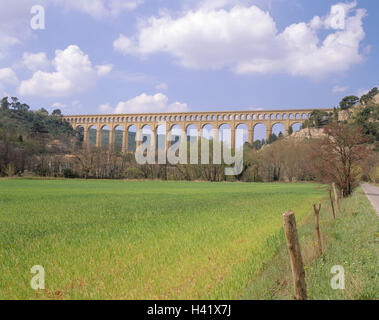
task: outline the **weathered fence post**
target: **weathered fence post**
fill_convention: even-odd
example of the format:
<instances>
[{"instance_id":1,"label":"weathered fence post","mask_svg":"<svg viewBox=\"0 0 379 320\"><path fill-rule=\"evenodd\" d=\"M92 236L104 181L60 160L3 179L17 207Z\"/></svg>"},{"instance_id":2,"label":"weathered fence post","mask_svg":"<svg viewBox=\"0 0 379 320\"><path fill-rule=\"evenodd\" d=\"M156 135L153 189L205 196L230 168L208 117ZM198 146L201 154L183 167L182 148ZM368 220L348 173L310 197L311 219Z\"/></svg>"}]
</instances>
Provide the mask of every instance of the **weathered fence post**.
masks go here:
<instances>
[{"instance_id":1,"label":"weathered fence post","mask_svg":"<svg viewBox=\"0 0 379 320\"><path fill-rule=\"evenodd\" d=\"M334 206L332 194L332 190L330 188L329 190L329 195L330 203L332 206L333 218L336 219L336 211L334 210Z\"/></svg>"},{"instance_id":2,"label":"weathered fence post","mask_svg":"<svg viewBox=\"0 0 379 320\"><path fill-rule=\"evenodd\" d=\"M340 211L339 200L337 191L336 186L336 185L334 182L332 185L333 187L335 199L337 211Z\"/></svg>"},{"instance_id":3,"label":"weathered fence post","mask_svg":"<svg viewBox=\"0 0 379 320\"><path fill-rule=\"evenodd\" d=\"M305 274L301 252L298 236L296 225L296 221L295 216L293 211L289 211L283 214L284 232L285 230L286 241L290 257L293 278L295 294L295 300L307 300L306 284L305 279Z\"/></svg>"},{"instance_id":4,"label":"weathered fence post","mask_svg":"<svg viewBox=\"0 0 379 320\"><path fill-rule=\"evenodd\" d=\"M333 190L329 189L329 194L332 210L334 220L335 218L336 220L336 217L334 205L332 197L332 191Z\"/></svg>"},{"instance_id":5,"label":"weathered fence post","mask_svg":"<svg viewBox=\"0 0 379 320\"><path fill-rule=\"evenodd\" d=\"M320 232L319 223L319 215L321 208L321 203L319 203L318 209L314 203L313 205L315 216L315 227L317 239L318 255L322 255L322 248Z\"/></svg>"}]
</instances>

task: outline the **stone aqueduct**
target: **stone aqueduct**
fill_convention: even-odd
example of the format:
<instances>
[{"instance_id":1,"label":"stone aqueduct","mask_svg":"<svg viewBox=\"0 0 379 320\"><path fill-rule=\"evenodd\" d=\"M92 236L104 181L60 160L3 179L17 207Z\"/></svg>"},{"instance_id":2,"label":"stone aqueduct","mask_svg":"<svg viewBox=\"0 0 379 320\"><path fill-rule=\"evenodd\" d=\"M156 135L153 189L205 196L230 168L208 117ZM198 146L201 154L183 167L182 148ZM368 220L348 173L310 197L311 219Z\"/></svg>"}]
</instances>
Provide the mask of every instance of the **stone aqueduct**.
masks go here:
<instances>
[{"instance_id":1,"label":"stone aqueduct","mask_svg":"<svg viewBox=\"0 0 379 320\"><path fill-rule=\"evenodd\" d=\"M178 126L182 129L182 135L187 136L187 130L189 126L196 126L200 138L205 126L210 125L213 127L213 135L217 134L221 126L228 125L231 131L231 146L233 150L235 146L235 133L237 128L241 125L246 125L248 129L248 141L251 145L254 140L254 130L257 125L262 124L266 126L266 141L272 132L275 125L282 124L285 130L284 135L288 135L289 127L297 123L300 123L309 118L314 109L301 109L297 110L278 110L214 112L163 113L96 115L86 115L64 116L63 119L71 124L74 129L84 128L84 145L90 146L89 132L91 128L96 129L96 147L102 147L102 131L105 126L109 127L109 143L111 147L114 145L116 128L120 127L123 129L122 152L128 152L128 136L129 128L133 126L136 128L137 146L142 142L141 136L144 127L149 126L151 130L151 134L156 138L158 127L164 124L166 129L166 151L168 146L170 134L173 127ZM333 109L317 109L329 113L333 112Z\"/></svg>"}]
</instances>

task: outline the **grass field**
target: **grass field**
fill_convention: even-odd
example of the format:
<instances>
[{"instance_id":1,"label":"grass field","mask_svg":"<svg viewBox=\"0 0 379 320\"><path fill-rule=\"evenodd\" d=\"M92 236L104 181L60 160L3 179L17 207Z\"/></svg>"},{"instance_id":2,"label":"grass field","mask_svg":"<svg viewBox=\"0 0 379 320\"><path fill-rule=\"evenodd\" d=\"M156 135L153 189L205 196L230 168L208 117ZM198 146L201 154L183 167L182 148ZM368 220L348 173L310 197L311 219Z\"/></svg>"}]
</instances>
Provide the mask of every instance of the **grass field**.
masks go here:
<instances>
[{"instance_id":1,"label":"grass field","mask_svg":"<svg viewBox=\"0 0 379 320\"><path fill-rule=\"evenodd\" d=\"M249 184L227 183L146 182L63 180L27 180L12 179L0 181L0 299L209 299L237 299L242 296L252 279L259 271L264 263L272 259L283 242L282 213L289 209L295 210L298 221L307 216L310 212L312 202L321 198L326 193L320 186L311 184ZM42 265L46 273L46 290L37 293L30 288L30 281L33 276L29 271L33 265Z\"/></svg>"},{"instance_id":2,"label":"grass field","mask_svg":"<svg viewBox=\"0 0 379 320\"><path fill-rule=\"evenodd\" d=\"M312 213L298 225L299 236L303 259L305 266L308 299L327 300L379 300L379 220L375 211L361 188L358 188L351 197L341 200L341 211L336 213L337 219L333 219L331 208L328 200L322 202L322 209L320 213L320 227L323 251L323 255L317 256L315 237L314 218ZM284 243L280 248L275 256L263 267L263 271L254 279L244 295L244 299L292 299L294 290L287 248ZM345 290L333 290L330 283L332 278L331 268L336 265L344 266L345 274Z\"/></svg>"}]
</instances>

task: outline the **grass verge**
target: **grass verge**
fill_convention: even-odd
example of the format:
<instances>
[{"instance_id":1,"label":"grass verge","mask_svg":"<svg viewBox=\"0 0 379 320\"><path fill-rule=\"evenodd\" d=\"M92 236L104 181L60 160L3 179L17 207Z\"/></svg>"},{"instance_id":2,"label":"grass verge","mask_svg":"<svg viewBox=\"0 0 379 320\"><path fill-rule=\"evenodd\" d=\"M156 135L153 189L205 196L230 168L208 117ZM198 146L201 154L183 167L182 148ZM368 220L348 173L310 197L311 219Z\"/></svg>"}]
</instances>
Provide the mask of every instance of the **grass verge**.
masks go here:
<instances>
[{"instance_id":1,"label":"grass verge","mask_svg":"<svg viewBox=\"0 0 379 320\"><path fill-rule=\"evenodd\" d=\"M378 263L379 251L379 220L375 212L361 188L358 188L351 197L341 202L341 211L337 213L337 220L333 219L331 208L329 201L323 201L320 216L320 227L322 235L323 255L317 258L316 250L314 222L314 215L312 211L304 221L298 225L299 238L305 267L306 279L309 299L326 300L332 299L355 300L366 299L379 299L379 267ZM242 299L293 299L293 288L291 271L287 249L284 243L273 259L266 263L258 277L254 279L244 294ZM331 280L333 276L330 269L335 265L340 265L344 267L345 273L345 290L333 290L331 286Z\"/></svg>"}]
</instances>

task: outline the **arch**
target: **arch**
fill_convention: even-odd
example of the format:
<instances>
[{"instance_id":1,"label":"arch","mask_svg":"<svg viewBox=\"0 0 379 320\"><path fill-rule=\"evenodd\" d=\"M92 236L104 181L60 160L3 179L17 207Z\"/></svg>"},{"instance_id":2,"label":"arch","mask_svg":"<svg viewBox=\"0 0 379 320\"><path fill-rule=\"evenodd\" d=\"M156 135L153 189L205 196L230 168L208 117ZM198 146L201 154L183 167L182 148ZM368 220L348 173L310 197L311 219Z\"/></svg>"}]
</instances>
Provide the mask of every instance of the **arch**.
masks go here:
<instances>
[{"instance_id":1,"label":"arch","mask_svg":"<svg viewBox=\"0 0 379 320\"><path fill-rule=\"evenodd\" d=\"M296 122L292 124L291 125L293 132L295 132L300 131L302 127L302 123L298 122Z\"/></svg>"},{"instance_id":2,"label":"arch","mask_svg":"<svg viewBox=\"0 0 379 320\"><path fill-rule=\"evenodd\" d=\"M168 124L161 123L159 124L157 124L155 128L157 150L164 150L166 145L166 125Z\"/></svg>"},{"instance_id":3,"label":"arch","mask_svg":"<svg viewBox=\"0 0 379 320\"><path fill-rule=\"evenodd\" d=\"M212 126L212 127L214 126L210 123L204 123L201 125L201 129L202 129L206 126Z\"/></svg>"},{"instance_id":4,"label":"arch","mask_svg":"<svg viewBox=\"0 0 379 320\"><path fill-rule=\"evenodd\" d=\"M94 125L90 125L88 129L89 135L89 142L90 146L96 146L97 142L97 130L98 130L96 126Z\"/></svg>"},{"instance_id":5,"label":"arch","mask_svg":"<svg viewBox=\"0 0 379 320\"><path fill-rule=\"evenodd\" d=\"M133 151L137 150L136 149L136 139L137 129L136 125L132 124L127 127L127 138L128 150Z\"/></svg>"},{"instance_id":6,"label":"arch","mask_svg":"<svg viewBox=\"0 0 379 320\"><path fill-rule=\"evenodd\" d=\"M187 137L191 137L189 138L196 137L197 139L198 133L198 129L196 125L194 124L188 124L185 129L187 134Z\"/></svg>"},{"instance_id":7,"label":"arch","mask_svg":"<svg viewBox=\"0 0 379 320\"><path fill-rule=\"evenodd\" d=\"M266 126L262 123L258 123L256 125L255 124L253 129L254 135L254 141L261 140L266 140L266 136L267 130Z\"/></svg>"},{"instance_id":8,"label":"arch","mask_svg":"<svg viewBox=\"0 0 379 320\"><path fill-rule=\"evenodd\" d=\"M121 152L122 150L122 146L124 129L122 125L115 125L114 128L114 150L117 152Z\"/></svg>"},{"instance_id":9,"label":"arch","mask_svg":"<svg viewBox=\"0 0 379 320\"><path fill-rule=\"evenodd\" d=\"M221 141L223 145L228 146L226 147L231 148L231 128L229 124L224 123L220 125L218 129L219 129L219 133L220 141Z\"/></svg>"},{"instance_id":10,"label":"arch","mask_svg":"<svg viewBox=\"0 0 379 320\"><path fill-rule=\"evenodd\" d=\"M209 140L213 139L213 130L214 126L211 124L207 124L209 123L205 124L204 124L201 129L201 137Z\"/></svg>"},{"instance_id":11,"label":"arch","mask_svg":"<svg viewBox=\"0 0 379 320\"><path fill-rule=\"evenodd\" d=\"M146 142L151 143L151 140L153 132L151 126L147 124L144 124L141 129L142 139L142 143Z\"/></svg>"},{"instance_id":12,"label":"arch","mask_svg":"<svg viewBox=\"0 0 379 320\"><path fill-rule=\"evenodd\" d=\"M279 137L280 133L284 136L285 134L285 128L284 124L283 124L279 122L277 123L275 123L272 127L272 133Z\"/></svg>"},{"instance_id":13,"label":"arch","mask_svg":"<svg viewBox=\"0 0 379 320\"><path fill-rule=\"evenodd\" d=\"M84 141L84 130L85 130L83 125L77 125L75 129L76 133L76 135L81 145L83 145Z\"/></svg>"},{"instance_id":14,"label":"arch","mask_svg":"<svg viewBox=\"0 0 379 320\"><path fill-rule=\"evenodd\" d=\"M172 145L180 140L180 139L182 132L182 127L178 124L173 124L175 125L171 126L169 133L170 133L170 145Z\"/></svg>"},{"instance_id":15,"label":"arch","mask_svg":"<svg viewBox=\"0 0 379 320\"><path fill-rule=\"evenodd\" d=\"M243 123L239 123L236 127L236 137L237 135L237 130L242 130L243 134L243 137L242 144L241 146L241 141L238 140L240 139L236 139L236 143L235 147L238 148L242 147L244 144L248 142L248 133L249 135L248 127L247 125Z\"/></svg>"},{"instance_id":16,"label":"arch","mask_svg":"<svg viewBox=\"0 0 379 320\"><path fill-rule=\"evenodd\" d=\"M110 129L108 125L103 125L100 127L101 137L101 146L105 146L110 144L110 140L109 142L110 136Z\"/></svg>"}]
</instances>

